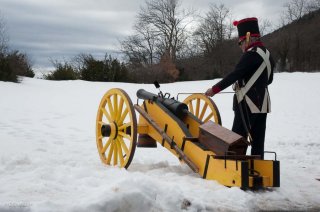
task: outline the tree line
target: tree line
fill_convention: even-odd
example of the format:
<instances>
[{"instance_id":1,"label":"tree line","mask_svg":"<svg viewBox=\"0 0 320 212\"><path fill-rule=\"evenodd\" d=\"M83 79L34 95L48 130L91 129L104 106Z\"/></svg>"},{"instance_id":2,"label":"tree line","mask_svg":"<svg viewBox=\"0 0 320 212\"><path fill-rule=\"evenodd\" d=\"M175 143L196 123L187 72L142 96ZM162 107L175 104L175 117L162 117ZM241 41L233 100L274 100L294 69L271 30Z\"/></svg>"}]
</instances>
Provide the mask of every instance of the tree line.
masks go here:
<instances>
[{"instance_id":1,"label":"tree line","mask_svg":"<svg viewBox=\"0 0 320 212\"><path fill-rule=\"evenodd\" d=\"M201 80L222 77L232 70L242 52L237 48L236 28L232 25L233 19L233 12L223 4L210 4L208 12L203 15L198 15L196 10L184 8L181 0L147 0L137 14L133 29L134 33L120 41L121 51L124 57L123 63L107 54L103 59L97 59L89 54L80 54L69 61L52 61L56 69L43 77L49 80L70 80L79 79L91 81L118 81L144 83L152 82L156 79L161 82L172 82L182 80ZM320 7L320 0L289 0L284 6L279 26L273 26L268 19L259 19L260 31L262 35L269 34L263 37L267 45L271 45L271 51L276 57L278 71L291 71L320 70L319 64L314 62L314 58L319 58L318 53L313 51L309 51L304 48L305 40L314 38L304 38L304 32L294 33L296 29L284 30L287 26L303 24L302 19L308 15L316 14ZM13 50L9 53L5 34L3 22L0 22L0 80L7 80L3 76L11 70L12 75L34 75L26 55ZM12 64L20 64L19 69ZM317 26L316 22L313 27ZM272 36L275 32L276 36Z\"/></svg>"},{"instance_id":2,"label":"tree line","mask_svg":"<svg viewBox=\"0 0 320 212\"><path fill-rule=\"evenodd\" d=\"M9 50L8 41L9 38L6 34L5 27L5 23L0 15L0 80L3 81L19 82L19 80L18 76L34 77L34 73L32 69L32 67L29 61L27 54L19 52L18 50Z\"/></svg>"},{"instance_id":3,"label":"tree line","mask_svg":"<svg viewBox=\"0 0 320 212\"><path fill-rule=\"evenodd\" d=\"M110 55L106 54L103 60L96 59L90 54L79 54L70 61L58 62L60 61L52 61L55 67L55 71L49 73L44 75L44 78L48 80L79 80L94 81L117 82L122 82L128 80L127 69L124 63L120 63L118 59L113 59Z\"/></svg>"}]
</instances>

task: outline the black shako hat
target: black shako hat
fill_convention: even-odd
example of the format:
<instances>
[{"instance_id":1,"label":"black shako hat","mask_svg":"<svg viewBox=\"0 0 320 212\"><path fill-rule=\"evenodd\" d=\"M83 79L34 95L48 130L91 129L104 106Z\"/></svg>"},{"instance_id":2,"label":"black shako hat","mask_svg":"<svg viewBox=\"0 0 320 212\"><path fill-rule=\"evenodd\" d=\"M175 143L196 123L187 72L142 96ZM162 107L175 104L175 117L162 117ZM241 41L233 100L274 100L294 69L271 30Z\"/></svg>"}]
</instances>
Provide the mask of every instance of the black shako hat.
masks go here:
<instances>
[{"instance_id":1,"label":"black shako hat","mask_svg":"<svg viewBox=\"0 0 320 212\"><path fill-rule=\"evenodd\" d=\"M250 18L243 19L239 21L234 21L233 24L235 26L237 26L238 32L239 40L243 40L246 36L246 33L249 32L251 37L260 37L260 35L258 23L258 19L254 17Z\"/></svg>"}]
</instances>

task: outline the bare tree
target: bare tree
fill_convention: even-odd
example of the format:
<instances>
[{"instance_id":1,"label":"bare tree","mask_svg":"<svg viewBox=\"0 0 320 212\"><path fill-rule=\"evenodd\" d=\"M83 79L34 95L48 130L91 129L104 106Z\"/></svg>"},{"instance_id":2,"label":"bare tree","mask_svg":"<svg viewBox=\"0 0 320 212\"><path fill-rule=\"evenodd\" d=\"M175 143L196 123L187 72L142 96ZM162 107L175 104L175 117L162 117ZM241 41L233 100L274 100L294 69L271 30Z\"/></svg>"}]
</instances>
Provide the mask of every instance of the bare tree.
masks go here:
<instances>
[{"instance_id":1,"label":"bare tree","mask_svg":"<svg viewBox=\"0 0 320 212\"><path fill-rule=\"evenodd\" d=\"M232 16L230 10L223 4L217 5L211 3L209 11L200 23L200 25L196 31L195 35L201 46L205 52L210 53L212 52L216 45L227 39L230 39L234 28L232 25Z\"/></svg>"},{"instance_id":2,"label":"bare tree","mask_svg":"<svg viewBox=\"0 0 320 212\"><path fill-rule=\"evenodd\" d=\"M294 21L299 19L306 14L307 14L313 11L318 10L320 9L320 0L291 0L283 5L284 9L283 13L281 15L280 20L280 24L279 28L280 28Z\"/></svg>"},{"instance_id":3,"label":"bare tree","mask_svg":"<svg viewBox=\"0 0 320 212\"><path fill-rule=\"evenodd\" d=\"M145 24L141 22L137 22L134 26L134 27L136 34L128 37L127 39L121 42L122 48L123 53L129 58L129 61L142 64L153 64L156 59L159 59L157 54L155 53L156 49L156 38L155 40L156 35L154 30L152 29L150 25L145 25Z\"/></svg>"},{"instance_id":4,"label":"bare tree","mask_svg":"<svg viewBox=\"0 0 320 212\"><path fill-rule=\"evenodd\" d=\"M279 56L278 66L277 68L279 72L285 71L289 71L288 68L288 60L290 49L291 48L290 45L292 41L291 35L290 34L285 32L280 34L277 41L277 45L275 47L276 52Z\"/></svg>"},{"instance_id":5,"label":"bare tree","mask_svg":"<svg viewBox=\"0 0 320 212\"><path fill-rule=\"evenodd\" d=\"M193 11L188 11L181 9L180 0L146 0L146 7L141 7L137 17L137 21L134 27L135 35L129 36L126 40L121 42L122 50L125 55L129 57L130 60L137 60L138 62L142 62L146 64L152 64L160 61L161 57L165 54L169 55L170 59L175 62L178 54L183 48L186 41L187 26L189 25Z\"/></svg>"},{"instance_id":6,"label":"bare tree","mask_svg":"<svg viewBox=\"0 0 320 212\"><path fill-rule=\"evenodd\" d=\"M121 50L128 59L130 63L148 65L153 64L150 62L154 60L154 58L148 56L153 55L153 53L148 54L147 46L145 42L141 36L137 34L136 35L128 36L127 39L121 42Z\"/></svg>"},{"instance_id":7,"label":"bare tree","mask_svg":"<svg viewBox=\"0 0 320 212\"><path fill-rule=\"evenodd\" d=\"M301 17L307 13L308 13L308 0L292 0L284 4L285 10L284 18L289 22L300 19Z\"/></svg>"},{"instance_id":8,"label":"bare tree","mask_svg":"<svg viewBox=\"0 0 320 212\"><path fill-rule=\"evenodd\" d=\"M312 0L308 2L307 5L307 11L310 12L320 9L320 0Z\"/></svg>"},{"instance_id":9,"label":"bare tree","mask_svg":"<svg viewBox=\"0 0 320 212\"><path fill-rule=\"evenodd\" d=\"M270 20L268 19L261 19L259 25L259 27L260 35L263 36L271 32L272 30L273 32L272 28L272 24Z\"/></svg>"},{"instance_id":10,"label":"bare tree","mask_svg":"<svg viewBox=\"0 0 320 212\"><path fill-rule=\"evenodd\" d=\"M5 23L1 15L1 11L0 13L0 54L5 54L8 48L8 38L6 32L6 28Z\"/></svg>"}]
</instances>

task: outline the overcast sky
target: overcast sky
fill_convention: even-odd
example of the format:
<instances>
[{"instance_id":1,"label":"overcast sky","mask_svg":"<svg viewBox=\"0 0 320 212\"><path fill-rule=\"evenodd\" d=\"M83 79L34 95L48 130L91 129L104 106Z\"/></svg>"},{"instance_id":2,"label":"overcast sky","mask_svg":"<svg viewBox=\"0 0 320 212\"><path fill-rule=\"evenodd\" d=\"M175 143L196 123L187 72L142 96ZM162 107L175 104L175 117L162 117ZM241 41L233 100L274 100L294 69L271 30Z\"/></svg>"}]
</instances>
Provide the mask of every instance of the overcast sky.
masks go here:
<instances>
[{"instance_id":1,"label":"overcast sky","mask_svg":"<svg viewBox=\"0 0 320 212\"><path fill-rule=\"evenodd\" d=\"M9 45L11 49L16 49L21 51L27 53L33 63L34 69L42 69L45 67L53 66L48 59L61 60L65 59L68 60L80 53L89 53L95 56L100 57L106 53L116 54L120 47L119 42L132 33L132 28L136 15L139 11L140 7L144 5L145 0L36 0L0 0L0 14L6 25L7 34L9 38ZM267 19L276 25L280 18L280 14L283 10L283 4L288 0L226 0L222 1L206 0L181 0L181 7L196 9L199 14L205 14L209 7L210 3L220 4L221 2L231 10L235 20L254 16L260 19Z\"/></svg>"}]
</instances>

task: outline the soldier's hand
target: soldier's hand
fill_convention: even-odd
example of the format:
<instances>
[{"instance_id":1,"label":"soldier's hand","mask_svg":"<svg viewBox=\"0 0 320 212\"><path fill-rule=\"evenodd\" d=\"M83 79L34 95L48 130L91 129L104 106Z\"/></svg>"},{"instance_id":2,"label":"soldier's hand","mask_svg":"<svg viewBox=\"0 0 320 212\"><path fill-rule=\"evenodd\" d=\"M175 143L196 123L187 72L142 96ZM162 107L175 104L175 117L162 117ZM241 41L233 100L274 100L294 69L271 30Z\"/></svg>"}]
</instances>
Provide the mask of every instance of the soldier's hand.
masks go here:
<instances>
[{"instance_id":1,"label":"soldier's hand","mask_svg":"<svg viewBox=\"0 0 320 212\"><path fill-rule=\"evenodd\" d=\"M215 93L213 92L212 88L209 88L205 93L206 96L210 96L210 97L214 96Z\"/></svg>"}]
</instances>

